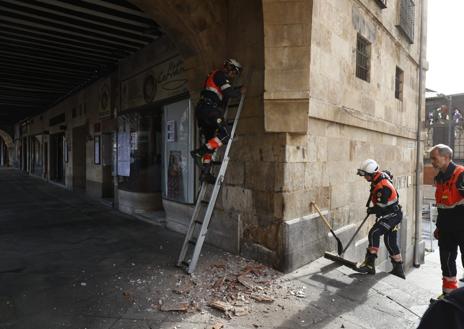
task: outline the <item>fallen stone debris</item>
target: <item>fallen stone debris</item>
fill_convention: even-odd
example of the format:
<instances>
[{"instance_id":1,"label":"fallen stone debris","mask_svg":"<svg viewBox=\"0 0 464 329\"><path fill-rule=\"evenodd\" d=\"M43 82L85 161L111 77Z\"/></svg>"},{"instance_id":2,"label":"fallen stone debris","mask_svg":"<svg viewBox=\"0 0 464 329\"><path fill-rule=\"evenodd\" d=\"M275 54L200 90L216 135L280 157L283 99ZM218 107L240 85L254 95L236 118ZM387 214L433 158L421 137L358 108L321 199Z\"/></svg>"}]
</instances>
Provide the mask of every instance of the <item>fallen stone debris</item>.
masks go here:
<instances>
[{"instance_id":1,"label":"fallen stone debris","mask_svg":"<svg viewBox=\"0 0 464 329\"><path fill-rule=\"evenodd\" d=\"M285 282L281 279L282 274L269 267L241 257L225 253L219 258L208 259L197 268L196 272L190 275L177 269L167 272L160 271L159 266L147 266L147 273L130 274L125 284L121 273L116 274L114 280L117 289L120 289L123 299L137 308L150 312L166 312L210 314L215 321L210 324L210 329L225 328L225 324L217 321L218 315L227 321L235 317L243 317L263 312L268 314L274 312L284 310L288 299L298 300L306 297L305 287L295 286L289 282ZM136 299L141 293L147 297L143 299Z\"/></svg>"},{"instance_id":2,"label":"fallen stone debris","mask_svg":"<svg viewBox=\"0 0 464 329\"><path fill-rule=\"evenodd\" d=\"M215 262L206 267L199 269L192 275L182 274L176 275L176 283L155 308L165 312L171 311L186 312L201 311L207 307L222 312L226 318L244 316L252 312L253 303L272 304L275 300L275 294L280 293L283 288L277 283L277 278L281 275L270 267L239 257L229 255L229 260Z\"/></svg>"}]
</instances>

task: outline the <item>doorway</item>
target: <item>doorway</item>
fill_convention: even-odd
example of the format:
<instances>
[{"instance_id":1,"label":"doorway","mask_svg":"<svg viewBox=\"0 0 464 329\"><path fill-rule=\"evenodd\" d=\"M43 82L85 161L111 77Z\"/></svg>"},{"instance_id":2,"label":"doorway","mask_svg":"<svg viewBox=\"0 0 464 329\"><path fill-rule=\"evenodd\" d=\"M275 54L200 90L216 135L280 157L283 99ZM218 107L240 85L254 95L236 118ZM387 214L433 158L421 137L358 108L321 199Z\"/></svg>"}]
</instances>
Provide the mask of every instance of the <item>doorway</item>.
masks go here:
<instances>
[{"instance_id":1,"label":"doorway","mask_svg":"<svg viewBox=\"0 0 464 329\"><path fill-rule=\"evenodd\" d=\"M21 169L26 172L28 171L28 152L27 148L28 144L27 141L27 137L24 137L22 140L22 145L21 150L22 148L21 155L21 165L22 163Z\"/></svg>"},{"instance_id":2,"label":"doorway","mask_svg":"<svg viewBox=\"0 0 464 329\"><path fill-rule=\"evenodd\" d=\"M48 177L48 143L46 142L44 142L43 153L44 165L43 176L46 180Z\"/></svg>"},{"instance_id":3,"label":"doorway","mask_svg":"<svg viewBox=\"0 0 464 329\"><path fill-rule=\"evenodd\" d=\"M114 187L113 176L114 172L113 163L113 143L114 133L102 133L101 147L102 173L102 198L109 201L113 202L114 194Z\"/></svg>"},{"instance_id":4,"label":"doorway","mask_svg":"<svg viewBox=\"0 0 464 329\"><path fill-rule=\"evenodd\" d=\"M55 182L61 184L65 184L64 156L64 133L58 133L50 135L50 179Z\"/></svg>"},{"instance_id":5,"label":"doorway","mask_svg":"<svg viewBox=\"0 0 464 329\"><path fill-rule=\"evenodd\" d=\"M72 133L72 156L73 178L73 190L80 190L85 191L86 187L86 139L88 130L86 125L73 128Z\"/></svg>"}]
</instances>

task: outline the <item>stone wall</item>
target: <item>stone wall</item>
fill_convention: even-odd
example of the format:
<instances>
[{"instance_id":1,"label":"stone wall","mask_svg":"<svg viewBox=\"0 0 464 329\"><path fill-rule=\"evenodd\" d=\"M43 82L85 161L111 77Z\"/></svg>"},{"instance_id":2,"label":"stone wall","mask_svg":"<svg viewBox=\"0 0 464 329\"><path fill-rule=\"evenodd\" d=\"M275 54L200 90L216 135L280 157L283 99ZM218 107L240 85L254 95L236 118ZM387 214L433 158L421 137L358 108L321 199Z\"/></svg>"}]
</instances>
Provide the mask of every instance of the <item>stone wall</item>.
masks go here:
<instances>
[{"instance_id":1,"label":"stone wall","mask_svg":"<svg viewBox=\"0 0 464 329\"><path fill-rule=\"evenodd\" d=\"M351 224L359 224L365 214L365 206L369 191L369 185L356 175L356 169L362 161L368 158L376 159L382 168L392 170L407 220L403 225L401 242L410 262L413 240L414 207L415 139L417 123L419 83L418 79L419 19L420 7L416 2L416 40L411 46L395 27L398 17L398 2L388 2L388 9L381 10L375 1L364 1L314 0L311 39L311 59L309 85L309 118L307 134L303 135L288 134L286 143L290 156L284 164L284 207L283 219L288 221L306 216L312 212L308 201L315 200L321 208L330 209L330 217L335 229L342 229ZM356 78L356 41L358 33L371 42L370 83ZM403 101L395 99L395 70L398 65L404 72ZM366 235L368 226L365 226L359 239ZM306 239L318 240L309 233ZM291 268L298 267L301 263L291 264Z\"/></svg>"}]
</instances>

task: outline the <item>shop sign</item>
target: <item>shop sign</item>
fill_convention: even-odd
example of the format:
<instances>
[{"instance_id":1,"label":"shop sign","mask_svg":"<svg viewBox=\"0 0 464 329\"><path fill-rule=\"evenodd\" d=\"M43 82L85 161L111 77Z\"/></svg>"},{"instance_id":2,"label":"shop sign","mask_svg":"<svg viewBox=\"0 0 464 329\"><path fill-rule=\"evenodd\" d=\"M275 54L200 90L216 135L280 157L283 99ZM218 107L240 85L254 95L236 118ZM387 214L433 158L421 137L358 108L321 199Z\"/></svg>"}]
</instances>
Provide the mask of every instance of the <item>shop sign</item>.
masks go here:
<instances>
[{"instance_id":1,"label":"shop sign","mask_svg":"<svg viewBox=\"0 0 464 329\"><path fill-rule=\"evenodd\" d=\"M125 110L145 105L145 104L159 101L182 94L187 92L187 77L183 62L180 56L175 56L156 65L132 78L122 81L122 103L121 110Z\"/></svg>"}]
</instances>

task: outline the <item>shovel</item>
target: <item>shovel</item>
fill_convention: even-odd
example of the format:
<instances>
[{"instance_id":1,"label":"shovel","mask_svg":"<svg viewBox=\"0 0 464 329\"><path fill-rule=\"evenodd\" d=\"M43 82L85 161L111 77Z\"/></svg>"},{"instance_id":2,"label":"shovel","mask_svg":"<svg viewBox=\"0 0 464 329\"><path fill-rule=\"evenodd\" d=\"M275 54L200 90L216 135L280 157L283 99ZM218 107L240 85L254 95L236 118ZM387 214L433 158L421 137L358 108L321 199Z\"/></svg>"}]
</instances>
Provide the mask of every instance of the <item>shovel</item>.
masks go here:
<instances>
[{"instance_id":1,"label":"shovel","mask_svg":"<svg viewBox=\"0 0 464 329\"><path fill-rule=\"evenodd\" d=\"M345 251L344 250L342 243L338 237L337 237L332 228L330 224L323 214L322 215L321 211L314 201L311 201L310 205L312 205L316 210L319 214L335 239L336 239L337 243L337 249L338 255L343 255L341 254Z\"/></svg>"}]
</instances>

